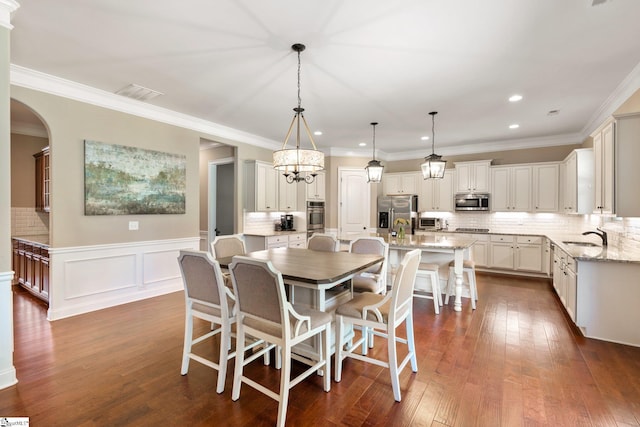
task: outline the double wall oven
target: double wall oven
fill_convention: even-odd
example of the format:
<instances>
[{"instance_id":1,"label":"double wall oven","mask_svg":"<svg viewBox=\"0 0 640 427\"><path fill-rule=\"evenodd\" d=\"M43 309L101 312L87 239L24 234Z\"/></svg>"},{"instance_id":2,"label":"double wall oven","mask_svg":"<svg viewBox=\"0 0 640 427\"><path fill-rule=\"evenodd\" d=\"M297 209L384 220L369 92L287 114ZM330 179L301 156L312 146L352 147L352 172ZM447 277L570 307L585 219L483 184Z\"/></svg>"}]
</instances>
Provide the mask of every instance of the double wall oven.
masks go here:
<instances>
[{"instance_id":1,"label":"double wall oven","mask_svg":"<svg viewBox=\"0 0 640 427\"><path fill-rule=\"evenodd\" d=\"M309 237L315 233L324 233L325 227L325 202L319 201L307 201L307 237Z\"/></svg>"}]
</instances>

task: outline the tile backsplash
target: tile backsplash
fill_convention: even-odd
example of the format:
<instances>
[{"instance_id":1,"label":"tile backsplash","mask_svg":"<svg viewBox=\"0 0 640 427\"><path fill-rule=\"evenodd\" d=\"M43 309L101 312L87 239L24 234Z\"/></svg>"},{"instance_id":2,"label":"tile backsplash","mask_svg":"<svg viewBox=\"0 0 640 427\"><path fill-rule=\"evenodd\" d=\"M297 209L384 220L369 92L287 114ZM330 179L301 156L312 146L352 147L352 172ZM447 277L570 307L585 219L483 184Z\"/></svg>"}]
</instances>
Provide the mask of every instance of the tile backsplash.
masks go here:
<instances>
[{"instance_id":1,"label":"tile backsplash","mask_svg":"<svg viewBox=\"0 0 640 427\"><path fill-rule=\"evenodd\" d=\"M243 227L244 233L249 233L264 234L275 231L274 225L277 220L278 223L283 212L245 212L243 216ZM298 231L306 231L306 216L305 212L286 212L294 215L294 228Z\"/></svg>"},{"instance_id":2,"label":"tile backsplash","mask_svg":"<svg viewBox=\"0 0 640 427\"><path fill-rule=\"evenodd\" d=\"M11 207L11 236L28 236L49 234L49 214L44 212L38 212L32 207Z\"/></svg>"}]
</instances>

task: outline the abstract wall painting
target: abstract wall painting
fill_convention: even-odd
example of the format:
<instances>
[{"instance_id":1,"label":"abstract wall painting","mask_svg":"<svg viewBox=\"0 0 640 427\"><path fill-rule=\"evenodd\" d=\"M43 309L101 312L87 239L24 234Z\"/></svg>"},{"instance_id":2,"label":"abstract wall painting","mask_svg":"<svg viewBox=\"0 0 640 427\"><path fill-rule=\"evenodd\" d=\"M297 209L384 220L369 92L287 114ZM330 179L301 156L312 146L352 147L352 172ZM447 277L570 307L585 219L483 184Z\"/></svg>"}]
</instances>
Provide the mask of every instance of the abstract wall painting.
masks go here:
<instances>
[{"instance_id":1,"label":"abstract wall painting","mask_svg":"<svg viewBox=\"0 0 640 427\"><path fill-rule=\"evenodd\" d=\"M85 215L126 215L149 214L185 214L186 173L186 156L132 147L85 140L84 144L85 154Z\"/></svg>"}]
</instances>

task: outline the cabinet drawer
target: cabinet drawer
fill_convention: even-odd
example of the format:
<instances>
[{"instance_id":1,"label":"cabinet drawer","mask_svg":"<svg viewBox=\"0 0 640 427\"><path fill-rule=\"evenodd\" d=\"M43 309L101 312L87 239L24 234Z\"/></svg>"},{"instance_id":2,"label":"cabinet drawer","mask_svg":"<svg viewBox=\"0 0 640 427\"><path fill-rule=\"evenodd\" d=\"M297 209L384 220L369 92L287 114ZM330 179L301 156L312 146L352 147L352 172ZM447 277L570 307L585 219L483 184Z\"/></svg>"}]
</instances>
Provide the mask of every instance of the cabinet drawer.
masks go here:
<instances>
[{"instance_id":1,"label":"cabinet drawer","mask_svg":"<svg viewBox=\"0 0 640 427\"><path fill-rule=\"evenodd\" d=\"M491 235L491 242L496 242L513 243L514 241L514 236L506 235Z\"/></svg>"},{"instance_id":2,"label":"cabinet drawer","mask_svg":"<svg viewBox=\"0 0 640 427\"><path fill-rule=\"evenodd\" d=\"M517 236L517 243L530 244L542 244L542 237L538 236Z\"/></svg>"},{"instance_id":3,"label":"cabinet drawer","mask_svg":"<svg viewBox=\"0 0 640 427\"><path fill-rule=\"evenodd\" d=\"M271 236L267 237L267 246L270 246L279 244L284 243L285 247L288 242L288 236L284 235L280 235L282 236Z\"/></svg>"},{"instance_id":4,"label":"cabinet drawer","mask_svg":"<svg viewBox=\"0 0 640 427\"><path fill-rule=\"evenodd\" d=\"M304 242L306 241L306 234L292 234L290 235L289 236L289 243L293 243Z\"/></svg>"}]
</instances>

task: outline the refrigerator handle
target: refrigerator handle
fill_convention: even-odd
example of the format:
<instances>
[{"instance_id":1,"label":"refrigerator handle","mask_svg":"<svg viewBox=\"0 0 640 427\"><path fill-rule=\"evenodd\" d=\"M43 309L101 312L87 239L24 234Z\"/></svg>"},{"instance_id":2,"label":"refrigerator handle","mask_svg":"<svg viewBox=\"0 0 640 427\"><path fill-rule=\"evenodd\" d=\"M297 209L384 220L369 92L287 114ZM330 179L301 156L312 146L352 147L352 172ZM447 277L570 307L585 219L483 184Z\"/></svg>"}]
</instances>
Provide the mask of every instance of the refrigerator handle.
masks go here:
<instances>
[{"instance_id":1,"label":"refrigerator handle","mask_svg":"<svg viewBox=\"0 0 640 427\"><path fill-rule=\"evenodd\" d=\"M391 208L389 210L389 233L392 233L395 219L394 218L394 210L395 209Z\"/></svg>"}]
</instances>

